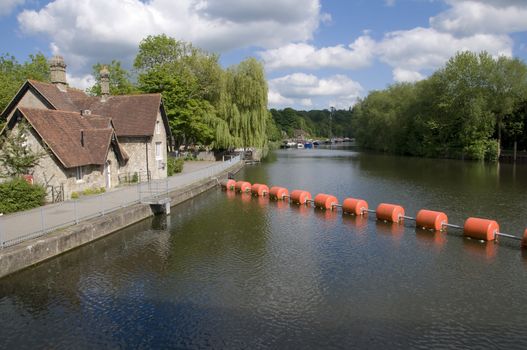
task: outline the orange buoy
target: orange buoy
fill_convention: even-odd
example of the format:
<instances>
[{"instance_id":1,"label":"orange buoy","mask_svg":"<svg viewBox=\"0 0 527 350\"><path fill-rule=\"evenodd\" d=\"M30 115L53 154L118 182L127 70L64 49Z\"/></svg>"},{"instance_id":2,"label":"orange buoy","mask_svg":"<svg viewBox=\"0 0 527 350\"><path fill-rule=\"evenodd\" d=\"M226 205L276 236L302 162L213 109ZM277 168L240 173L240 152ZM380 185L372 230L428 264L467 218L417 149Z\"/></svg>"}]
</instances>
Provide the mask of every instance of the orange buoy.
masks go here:
<instances>
[{"instance_id":1,"label":"orange buoy","mask_svg":"<svg viewBox=\"0 0 527 350\"><path fill-rule=\"evenodd\" d=\"M494 240L497 232L499 232L499 225L496 221L492 220L470 217L465 221L463 231L464 229L464 235L472 238L484 240Z\"/></svg>"},{"instance_id":2,"label":"orange buoy","mask_svg":"<svg viewBox=\"0 0 527 350\"><path fill-rule=\"evenodd\" d=\"M402 218L405 214L404 208L401 206L392 204L382 203L377 206L376 212L376 216L378 220L382 220L390 222L394 222L398 223L404 219Z\"/></svg>"},{"instance_id":3,"label":"orange buoy","mask_svg":"<svg viewBox=\"0 0 527 350\"><path fill-rule=\"evenodd\" d=\"M527 248L527 228L524 232L524 233L521 243L521 247L523 248Z\"/></svg>"},{"instance_id":4,"label":"orange buoy","mask_svg":"<svg viewBox=\"0 0 527 350\"><path fill-rule=\"evenodd\" d=\"M253 184L251 188L251 191L253 195L258 196L264 196L269 193L269 189L267 185L263 184Z\"/></svg>"},{"instance_id":5,"label":"orange buoy","mask_svg":"<svg viewBox=\"0 0 527 350\"><path fill-rule=\"evenodd\" d=\"M269 194L270 198L277 200L284 200L284 198L289 196L289 192L286 188L277 186L274 186L270 188Z\"/></svg>"},{"instance_id":6,"label":"orange buoy","mask_svg":"<svg viewBox=\"0 0 527 350\"><path fill-rule=\"evenodd\" d=\"M448 218L446 214L442 212L434 211L423 209L418 212L416 218L416 226L424 228L438 231L442 230L444 224L448 224Z\"/></svg>"},{"instance_id":7,"label":"orange buoy","mask_svg":"<svg viewBox=\"0 0 527 350\"><path fill-rule=\"evenodd\" d=\"M310 192L302 190L293 190L290 197L292 202L296 204L303 205L308 203L307 201L312 199Z\"/></svg>"},{"instance_id":8,"label":"orange buoy","mask_svg":"<svg viewBox=\"0 0 527 350\"><path fill-rule=\"evenodd\" d=\"M243 181L237 181L236 184L236 191L239 192L250 192L251 190L251 185L249 182Z\"/></svg>"},{"instance_id":9,"label":"orange buoy","mask_svg":"<svg viewBox=\"0 0 527 350\"><path fill-rule=\"evenodd\" d=\"M225 181L224 180L221 184L221 187L226 190L229 191L235 190L236 182L235 180L229 179Z\"/></svg>"},{"instance_id":10,"label":"orange buoy","mask_svg":"<svg viewBox=\"0 0 527 350\"><path fill-rule=\"evenodd\" d=\"M315 203L315 207L328 210L333 210L334 206L338 204L338 199L334 196L326 194L321 193L316 195L314 201Z\"/></svg>"},{"instance_id":11,"label":"orange buoy","mask_svg":"<svg viewBox=\"0 0 527 350\"><path fill-rule=\"evenodd\" d=\"M346 198L343 202L342 207L343 213L351 214L356 215L363 215L366 209L367 211L368 207L368 203L365 200L353 198Z\"/></svg>"}]
</instances>

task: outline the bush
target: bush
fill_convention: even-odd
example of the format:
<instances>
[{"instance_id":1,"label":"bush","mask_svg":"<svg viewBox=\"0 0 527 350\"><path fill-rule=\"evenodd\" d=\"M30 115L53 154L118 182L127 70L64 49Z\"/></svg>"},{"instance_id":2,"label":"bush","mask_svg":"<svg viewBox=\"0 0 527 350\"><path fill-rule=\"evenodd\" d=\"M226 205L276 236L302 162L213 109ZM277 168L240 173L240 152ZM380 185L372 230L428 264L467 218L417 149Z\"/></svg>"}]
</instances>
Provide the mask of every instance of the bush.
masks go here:
<instances>
[{"instance_id":1,"label":"bush","mask_svg":"<svg viewBox=\"0 0 527 350\"><path fill-rule=\"evenodd\" d=\"M175 173L179 173L183 170L184 160L185 159L181 158L169 157L167 161L167 175L170 176L174 175Z\"/></svg>"},{"instance_id":2,"label":"bush","mask_svg":"<svg viewBox=\"0 0 527 350\"><path fill-rule=\"evenodd\" d=\"M19 178L14 179L0 184L0 213L9 213L21 211L41 206L45 203L46 191L44 187L39 185L32 185L28 183L23 179Z\"/></svg>"},{"instance_id":3,"label":"bush","mask_svg":"<svg viewBox=\"0 0 527 350\"><path fill-rule=\"evenodd\" d=\"M81 192L72 192L71 195L71 199L77 199L81 196L93 195L100 194L106 192L106 191L105 187L102 187L98 188L89 188L85 189Z\"/></svg>"}]
</instances>

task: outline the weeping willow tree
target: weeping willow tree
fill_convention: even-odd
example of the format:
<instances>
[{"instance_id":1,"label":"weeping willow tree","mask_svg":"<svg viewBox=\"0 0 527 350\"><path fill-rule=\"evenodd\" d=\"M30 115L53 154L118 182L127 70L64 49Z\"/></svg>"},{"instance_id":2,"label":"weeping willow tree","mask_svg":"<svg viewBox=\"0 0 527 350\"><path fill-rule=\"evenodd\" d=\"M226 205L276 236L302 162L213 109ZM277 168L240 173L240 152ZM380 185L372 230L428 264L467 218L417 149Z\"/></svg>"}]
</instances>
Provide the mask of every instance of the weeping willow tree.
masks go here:
<instances>
[{"instance_id":1,"label":"weeping willow tree","mask_svg":"<svg viewBox=\"0 0 527 350\"><path fill-rule=\"evenodd\" d=\"M263 68L262 64L252 57L243 61L239 64L228 69L225 74L225 86L224 105L222 109L222 114L225 120L228 122L230 133L236 146L247 147L254 147L263 148L267 143L267 122L269 118L267 107L267 94L268 90Z\"/></svg>"},{"instance_id":2,"label":"weeping willow tree","mask_svg":"<svg viewBox=\"0 0 527 350\"><path fill-rule=\"evenodd\" d=\"M267 85L262 64L253 58L248 59L226 70L221 69L218 55L208 53L192 46L192 44L179 41L164 35L148 37L141 42L134 66L138 73L139 89L144 92L159 92L163 94L164 103L171 129L177 144L198 144L207 145L217 149L225 149L235 147L265 147L267 140L267 123L269 116L267 109Z\"/></svg>"}]
</instances>

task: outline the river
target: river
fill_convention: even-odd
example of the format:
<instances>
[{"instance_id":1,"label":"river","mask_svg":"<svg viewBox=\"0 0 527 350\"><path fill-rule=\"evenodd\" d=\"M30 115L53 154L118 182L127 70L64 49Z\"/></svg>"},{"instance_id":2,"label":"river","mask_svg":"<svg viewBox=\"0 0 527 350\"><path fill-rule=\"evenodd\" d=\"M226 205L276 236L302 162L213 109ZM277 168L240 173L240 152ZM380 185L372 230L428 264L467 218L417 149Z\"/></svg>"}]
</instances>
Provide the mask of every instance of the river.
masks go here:
<instances>
[{"instance_id":1,"label":"river","mask_svg":"<svg viewBox=\"0 0 527 350\"><path fill-rule=\"evenodd\" d=\"M527 254L520 250L517 241L503 239L497 244L463 238L461 232L435 233L416 229L409 220L401 225L376 222L373 215L363 218L354 217L224 192L214 189L173 208L170 216L149 219L88 245L0 280L0 348L180 348L184 349L225 348L231 349L286 348L523 348L527 348ZM314 194L324 192L343 198L353 196L367 200L372 209L380 202L401 204L411 216L423 208L447 212L451 223L460 224L469 216L486 217L498 220L503 231L520 237L527 226L527 166L497 165L449 160L435 160L357 152L348 149L278 150L268 161L257 166L248 166L237 175L238 179L307 190Z\"/></svg>"}]
</instances>

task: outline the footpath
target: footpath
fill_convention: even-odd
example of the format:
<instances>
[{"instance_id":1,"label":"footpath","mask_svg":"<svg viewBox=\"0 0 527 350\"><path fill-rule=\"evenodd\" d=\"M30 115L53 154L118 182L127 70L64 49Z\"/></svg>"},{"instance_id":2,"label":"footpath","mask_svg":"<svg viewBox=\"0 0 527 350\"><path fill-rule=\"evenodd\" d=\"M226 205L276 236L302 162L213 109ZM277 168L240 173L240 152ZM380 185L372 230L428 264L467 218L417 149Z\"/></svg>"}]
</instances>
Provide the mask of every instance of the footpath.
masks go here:
<instances>
[{"instance_id":1,"label":"footpath","mask_svg":"<svg viewBox=\"0 0 527 350\"><path fill-rule=\"evenodd\" d=\"M218 185L220 181L226 179L229 173L237 173L245 164L238 158L228 162L193 162L186 164L183 173L156 182L138 184L136 189L132 186L135 194L129 193L131 189L125 189L100 195L98 199L86 199L86 203L71 201L60 206L55 206L47 210L56 216L66 220L62 227L51 229L34 231L35 239L26 234L22 235L18 241L12 240L13 245L0 247L0 278L96 240L154 215L153 207L147 203L149 199L162 197L170 199L170 205L174 206L194 197ZM20 235L21 230L32 229L39 211L34 210L14 215L11 224L5 217L1 217L0 226L2 236L12 235ZM119 196L119 206L112 205L111 210L103 208L115 196ZM95 214L85 213L78 213L78 208L85 208L89 210L95 210ZM65 209L74 206L74 212L65 214ZM26 223L22 228L15 229L17 222ZM45 211L40 208L40 216ZM72 214L76 217L71 220Z\"/></svg>"}]
</instances>

